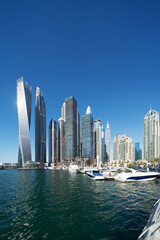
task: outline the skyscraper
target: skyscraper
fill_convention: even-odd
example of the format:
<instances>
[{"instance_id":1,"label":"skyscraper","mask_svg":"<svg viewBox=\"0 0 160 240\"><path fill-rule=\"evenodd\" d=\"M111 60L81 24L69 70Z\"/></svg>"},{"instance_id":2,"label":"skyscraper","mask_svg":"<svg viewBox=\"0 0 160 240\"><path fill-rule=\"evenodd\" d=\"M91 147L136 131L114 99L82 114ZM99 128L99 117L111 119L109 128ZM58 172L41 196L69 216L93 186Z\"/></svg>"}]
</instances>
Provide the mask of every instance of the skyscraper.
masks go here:
<instances>
[{"instance_id":1,"label":"skyscraper","mask_svg":"<svg viewBox=\"0 0 160 240\"><path fill-rule=\"evenodd\" d=\"M87 114L82 117L82 157L87 158L93 159L93 121L92 112L90 106L88 106L86 113Z\"/></svg>"},{"instance_id":2,"label":"skyscraper","mask_svg":"<svg viewBox=\"0 0 160 240\"><path fill-rule=\"evenodd\" d=\"M103 125L102 128L102 163L105 163L106 161L106 153L105 140L105 132L103 128Z\"/></svg>"},{"instance_id":3,"label":"skyscraper","mask_svg":"<svg viewBox=\"0 0 160 240\"><path fill-rule=\"evenodd\" d=\"M36 90L36 95L35 112L35 161L40 163L41 167L46 161L46 117L45 104L42 91L37 87Z\"/></svg>"},{"instance_id":4,"label":"skyscraper","mask_svg":"<svg viewBox=\"0 0 160 240\"><path fill-rule=\"evenodd\" d=\"M65 123L63 119L61 117L58 121L59 127L60 137L59 141L60 141L59 147L60 145L60 150L59 148L60 154L60 161L64 160L65 156Z\"/></svg>"},{"instance_id":5,"label":"skyscraper","mask_svg":"<svg viewBox=\"0 0 160 240\"><path fill-rule=\"evenodd\" d=\"M19 131L19 144L18 163L19 167L24 167L25 165L26 164L32 161L31 153L30 134L31 111L32 91L32 87L29 88L26 81L25 83L22 76L18 81L17 79L17 107L18 111Z\"/></svg>"},{"instance_id":6,"label":"skyscraper","mask_svg":"<svg viewBox=\"0 0 160 240\"><path fill-rule=\"evenodd\" d=\"M77 156L77 103L74 97L72 96L65 100L66 117L65 128L65 158L68 159L75 159Z\"/></svg>"},{"instance_id":7,"label":"skyscraper","mask_svg":"<svg viewBox=\"0 0 160 240\"><path fill-rule=\"evenodd\" d=\"M151 110L145 115L144 120L144 143L143 141L144 147L144 159L149 160L160 157L160 128L159 117L159 113L154 110L149 109Z\"/></svg>"},{"instance_id":8,"label":"skyscraper","mask_svg":"<svg viewBox=\"0 0 160 240\"><path fill-rule=\"evenodd\" d=\"M61 117L64 121L65 123L66 121L66 103L64 102L61 109Z\"/></svg>"},{"instance_id":9,"label":"skyscraper","mask_svg":"<svg viewBox=\"0 0 160 240\"><path fill-rule=\"evenodd\" d=\"M98 120L95 120L94 123L94 146L95 144L94 149L94 156L97 160L99 167L102 163L102 122L99 118Z\"/></svg>"},{"instance_id":10,"label":"skyscraper","mask_svg":"<svg viewBox=\"0 0 160 240\"><path fill-rule=\"evenodd\" d=\"M142 150L140 148L140 144L141 143L137 142L135 144L135 160L142 159Z\"/></svg>"},{"instance_id":11,"label":"skyscraper","mask_svg":"<svg viewBox=\"0 0 160 240\"><path fill-rule=\"evenodd\" d=\"M108 121L107 124L105 131L105 143L106 147L107 161L110 161L110 129Z\"/></svg>"},{"instance_id":12,"label":"skyscraper","mask_svg":"<svg viewBox=\"0 0 160 240\"><path fill-rule=\"evenodd\" d=\"M54 119L52 119L49 124L49 165L57 165L57 164L59 161L59 151L60 153L59 146L59 127L57 123Z\"/></svg>"},{"instance_id":13,"label":"skyscraper","mask_svg":"<svg viewBox=\"0 0 160 240\"><path fill-rule=\"evenodd\" d=\"M80 157L81 147L81 137L80 122L80 113L78 109L77 110L77 156Z\"/></svg>"},{"instance_id":14,"label":"skyscraper","mask_svg":"<svg viewBox=\"0 0 160 240\"><path fill-rule=\"evenodd\" d=\"M117 134L115 138L114 137L113 148L113 160L127 160L131 161L130 160L134 161L135 159L135 145L132 141L132 140L129 136L125 134L123 135Z\"/></svg>"}]
</instances>

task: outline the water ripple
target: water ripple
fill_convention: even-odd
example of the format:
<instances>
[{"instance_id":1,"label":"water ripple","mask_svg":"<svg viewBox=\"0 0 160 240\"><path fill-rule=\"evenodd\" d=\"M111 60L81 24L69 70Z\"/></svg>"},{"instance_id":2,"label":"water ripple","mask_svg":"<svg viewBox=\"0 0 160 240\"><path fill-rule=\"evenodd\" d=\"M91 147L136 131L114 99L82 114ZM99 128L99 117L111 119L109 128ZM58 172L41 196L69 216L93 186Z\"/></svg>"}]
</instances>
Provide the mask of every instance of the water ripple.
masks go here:
<instances>
[{"instance_id":1,"label":"water ripple","mask_svg":"<svg viewBox=\"0 0 160 240\"><path fill-rule=\"evenodd\" d=\"M0 183L1 187L0 198L0 225L1 239L54 239L98 239L102 240L127 239L137 239L148 219L151 208L157 199L160 198L160 180L152 182L144 183L129 183L129 184L110 181L97 182L90 179L85 175L80 175L72 174L67 171L20 170L0 171Z\"/></svg>"}]
</instances>

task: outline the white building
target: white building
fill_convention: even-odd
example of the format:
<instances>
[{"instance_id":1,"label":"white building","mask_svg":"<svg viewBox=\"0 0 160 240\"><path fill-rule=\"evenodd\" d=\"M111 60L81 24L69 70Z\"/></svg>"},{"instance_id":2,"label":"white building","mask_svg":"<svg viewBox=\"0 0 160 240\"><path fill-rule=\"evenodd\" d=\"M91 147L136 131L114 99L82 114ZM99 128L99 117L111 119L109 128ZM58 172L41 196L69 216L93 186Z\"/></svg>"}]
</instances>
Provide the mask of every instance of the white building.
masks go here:
<instances>
[{"instance_id":1,"label":"white building","mask_svg":"<svg viewBox=\"0 0 160 240\"><path fill-rule=\"evenodd\" d=\"M118 161L122 160L127 161L125 160L134 161L135 159L135 144L132 142L132 138L131 138L127 135L126 134L124 135L117 134L115 138L114 137L113 148L113 160Z\"/></svg>"},{"instance_id":2,"label":"white building","mask_svg":"<svg viewBox=\"0 0 160 240\"><path fill-rule=\"evenodd\" d=\"M106 147L107 161L110 161L110 142L111 134L109 124L107 121L107 125L105 131L105 143Z\"/></svg>"},{"instance_id":3,"label":"white building","mask_svg":"<svg viewBox=\"0 0 160 240\"><path fill-rule=\"evenodd\" d=\"M154 110L149 109L151 110L145 115L144 120L144 140L143 144L144 152L144 159L149 160L153 159L154 158L159 158L160 156L160 128L159 117L159 113Z\"/></svg>"},{"instance_id":4,"label":"white building","mask_svg":"<svg viewBox=\"0 0 160 240\"><path fill-rule=\"evenodd\" d=\"M66 121L66 103L64 102L61 109L61 116L65 123Z\"/></svg>"},{"instance_id":5,"label":"white building","mask_svg":"<svg viewBox=\"0 0 160 240\"><path fill-rule=\"evenodd\" d=\"M99 118L98 120L95 120L94 123L94 158L98 159L99 166L101 166L102 162L102 122Z\"/></svg>"}]
</instances>

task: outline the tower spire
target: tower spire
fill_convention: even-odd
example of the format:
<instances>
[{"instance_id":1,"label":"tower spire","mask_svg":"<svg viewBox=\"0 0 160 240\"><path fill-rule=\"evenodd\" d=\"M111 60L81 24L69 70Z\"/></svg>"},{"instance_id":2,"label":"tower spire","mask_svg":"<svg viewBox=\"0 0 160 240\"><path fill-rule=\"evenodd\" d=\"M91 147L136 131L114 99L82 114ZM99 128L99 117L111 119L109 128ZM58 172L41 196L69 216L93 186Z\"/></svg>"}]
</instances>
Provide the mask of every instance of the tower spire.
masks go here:
<instances>
[{"instance_id":1,"label":"tower spire","mask_svg":"<svg viewBox=\"0 0 160 240\"><path fill-rule=\"evenodd\" d=\"M86 112L86 114L92 114L91 108L92 107L88 106Z\"/></svg>"},{"instance_id":2,"label":"tower spire","mask_svg":"<svg viewBox=\"0 0 160 240\"><path fill-rule=\"evenodd\" d=\"M152 105L150 103L150 113L152 110Z\"/></svg>"}]
</instances>

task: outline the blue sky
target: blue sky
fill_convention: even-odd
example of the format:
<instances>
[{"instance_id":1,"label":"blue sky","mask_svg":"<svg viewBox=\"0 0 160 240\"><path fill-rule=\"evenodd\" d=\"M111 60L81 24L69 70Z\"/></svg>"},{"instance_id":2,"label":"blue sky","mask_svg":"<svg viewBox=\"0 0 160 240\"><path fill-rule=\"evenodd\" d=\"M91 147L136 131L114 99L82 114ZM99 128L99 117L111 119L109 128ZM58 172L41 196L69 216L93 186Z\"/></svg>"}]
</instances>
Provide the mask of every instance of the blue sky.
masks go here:
<instances>
[{"instance_id":1,"label":"blue sky","mask_svg":"<svg viewBox=\"0 0 160 240\"><path fill-rule=\"evenodd\" d=\"M34 111L36 86L39 86L43 93L46 104L47 120L47 131L50 118L60 118L62 104L66 98L72 95L76 98L81 117L85 114L87 106L91 106L94 119L101 118L105 128L108 120L110 124L112 141L117 133L130 135L134 142L140 141L142 148L143 140L143 119L151 104L153 109L159 111L160 81L160 1L134 0L91 0L67 0L48 1L16 0L12 1L2 0L0 4L0 81L1 85L0 104L1 113L0 122L1 139L0 144L0 162L17 162L18 148L19 139L17 110L16 105L16 80L22 76L32 87L32 110L31 133L32 157L34 161Z\"/></svg>"}]
</instances>

